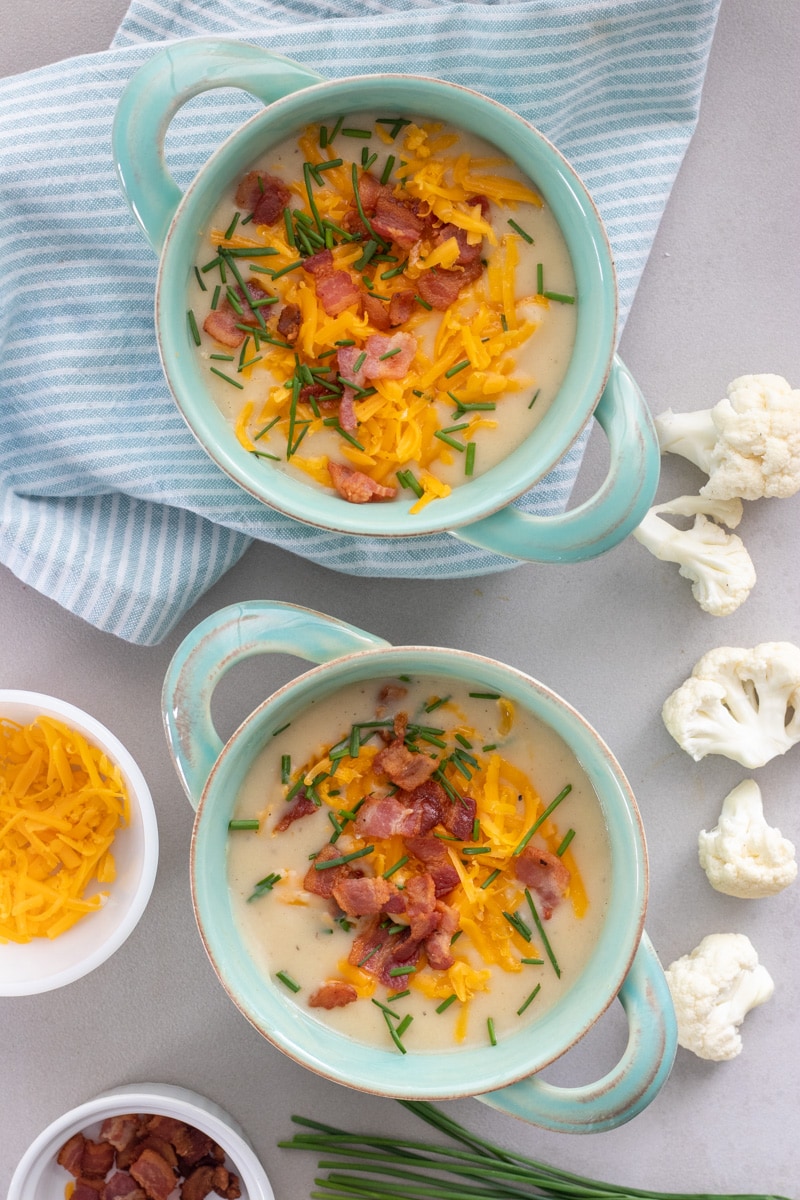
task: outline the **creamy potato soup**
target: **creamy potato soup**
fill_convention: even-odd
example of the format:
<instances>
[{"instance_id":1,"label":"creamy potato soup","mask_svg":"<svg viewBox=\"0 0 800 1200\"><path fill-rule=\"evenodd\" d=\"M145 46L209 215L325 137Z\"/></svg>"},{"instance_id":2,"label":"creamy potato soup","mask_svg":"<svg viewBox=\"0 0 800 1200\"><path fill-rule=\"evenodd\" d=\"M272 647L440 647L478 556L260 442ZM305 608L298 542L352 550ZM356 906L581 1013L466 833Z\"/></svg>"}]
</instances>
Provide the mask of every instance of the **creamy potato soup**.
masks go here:
<instances>
[{"instance_id":1,"label":"creamy potato soup","mask_svg":"<svg viewBox=\"0 0 800 1200\"><path fill-rule=\"evenodd\" d=\"M577 301L572 263L555 218L532 184L493 145L435 121L357 114L307 129L275 147L221 197L191 276L188 303L189 327L216 403L232 423L240 443L270 469L279 469L358 504L409 497L413 512L489 469L514 449L541 419L563 380L575 338Z\"/></svg>"},{"instance_id":2,"label":"creamy potato soup","mask_svg":"<svg viewBox=\"0 0 800 1200\"><path fill-rule=\"evenodd\" d=\"M498 1041L545 1013L577 979L600 933L610 884L610 858L605 823L593 787L559 735L500 695L453 686L444 693L434 679L401 677L354 685L314 705L270 739L246 777L229 832L228 876L236 927L258 967L314 1016L357 1040L404 1052L443 1051Z\"/></svg>"}]
</instances>

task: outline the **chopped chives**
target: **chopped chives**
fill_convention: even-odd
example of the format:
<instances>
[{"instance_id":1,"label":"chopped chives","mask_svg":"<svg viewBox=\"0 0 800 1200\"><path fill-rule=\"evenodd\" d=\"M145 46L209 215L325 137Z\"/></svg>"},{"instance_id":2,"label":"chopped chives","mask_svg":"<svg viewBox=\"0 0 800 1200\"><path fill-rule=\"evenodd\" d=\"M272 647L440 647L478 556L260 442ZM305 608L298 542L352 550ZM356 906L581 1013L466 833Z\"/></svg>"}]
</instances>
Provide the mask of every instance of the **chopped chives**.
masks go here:
<instances>
[{"instance_id":1,"label":"chopped chives","mask_svg":"<svg viewBox=\"0 0 800 1200\"><path fill-rule=\"evenodd\" d=\"M319 144L321 149L326 148L328 141L328 133L327 126L321 124L319 135Z\"/></svg>"},{"instance_id":2,"label":"chopped chives","mask_svg":"<svg viewBox=\"0 0 800 1200\"><path fill-rule=\"evenodd\" d=\"M424 490L419 482L411 470L405 470L403 474L406 481L402 486L406 487L413 491L419 499L424 495Z\"/></svg>"},{"instance_id":3,"label":"chopped chives","mask_svg":"<svg viewBox=\"0 0 800 1200\"><path fill-rule=\"evenodd\" d=\"M410 989L407 988L399 992L394 993L386 997L389 1002L393 1002L399 999L404 998L410 994Z\"/></svg>"},{"instance_id":4,"label":"chopped chives","mask_svg":"<svg viewBox=\"0 0 800 1200\"><path fill-rule=\"evenodd\" d=\"M527 958L521 958L520 961L522 964L531 965L544 965L544 960L540 958L529 957Z\"/></svg>"},{"instance_id":5,"label":"chopped chives","mask_svg":"<svg viewBox=\"0 0 800 1200\"><path fill-rule=\"evenodd\" d=\"M529 889L525 888L525 895L535 923L538 931L543 943L546 954L549 959L557 977L561 978L561 971L538 913L535 906Z\"/></svg>"},{"instance_id":6,"label":"chopped chives","mask_svg":"<svg viewBox=\"0 0 800 1200\"><path fill-rule=\"evenodd\" d=\"M401 1019L400 1014L391 1009L386 1005L385 1005L374 997L371 997L371 1002L385 1013L399 1021Z\"/></svg>"},{"instance_id":7,"label":"chopped chives","mask_svg":"<svg viewBox=\"0 0 800 1200\"><path fill-rule=\"evenodd\" d=\"M432 309L432 305L430 304L417 294L415 294L415 300L424 308L429 311L433 310Z\"/></svg>"},{"instance_id":8,"label":"chopped chives","mask_svg":"<svg viewBox=\"0 0 800 1200\"><path fill-rule=\"evenodd\" d=\"M499 868L493 870L484 882L480 886L481 890L484 890L489 887L492 882L499 876L501 872Z\"/></svg>"},{"instance_id":9,"label":"chopped chives","mask_svg":"<svg viewBox=\"0 0 800 1200\"><path fill-rule=\"evenodd\" d=\"M243 390L243 385L239 382L213 367L211 367L210 371L218 376L228 383L241 390Z\"/></svg>"},{"instance_id":10,"label":"chopped chives","mask_svg":"<svg viewBox=\"0 0 800 1200\"><path fill-rule=\"evenodd\" d=\"M315 169L318 173L329 169L333 169L342 165L344 160L341 158L335 158L316 165Z\"/></svg>"},{"instance_id":11,"label":"chopped chives","mask_svg":"<svg viewBox=\"0 0 800 1200\"><path fill-rule=\"evenodd\" d=\"M341 426L337 417L323 419L323 424L334 429L340 436L359 450L364 451L364 446L352 435Z\"/></svg>"},{"instance_id":12,"label":"chopped chives","mask_svg":"<svg viewBox=\"0 0 800 1200\"><path fill-rule=\"evenodd\" d=\"M271 873L256 883L254 890L248 898L249 902L260 897L266 893L271 891L275 884L280 881L281 877L280 873Z\"/></svg>"},{"instance_id":13,"label":"chopped chives","mask_svg":"<svg viewBox=\"0 0 800 1200\"><path fill-rule=\"evenodd\" d=\"M398 1026L396 1030L398 1037L402 1037L414 1019L411 1014L406 1014Z\"/></svg>"},{"instance_id":14,"label":"chopped chives","mask_svg":"<svg viewBox=\"0 0 800 1200\"><path fill-rule=\"evenodd\" d=\"M508 332L508 324L506 316L504 312L501 316L501 325L503 332Z\"/></svg>"},{"instance_id":15,"label":"chopped chives","mask_svg":"<svg viewBox=\"0 0 800 1200\"><path fill-rule=\"evenodd\" d=\"M232 306L239 316L243 316L243 310L241 302L236 293L229 284L226 289L226 296L229 304Z\"/></svg>"},{"instance_id":16,"label":"chopped chives","mask_svg":"<svg viewBox=\"0 0 800 1200\"><path fill-rule=\"evenodd\" d=\"M497 743L487 744L482 747L482 752L487 753L493 751L497 748Z\"/></svg>"},{"instance_id":17,"label":"chopped chives","mask_svg":"<svg viewBox=\"0 0 800 1200\"><path fill-rule=\"evenodd\" d=\"M381 185L386 185L391 175L396 160L394 155L389 155L384 166L380 179Z\"/></svg>"},{"instance_id":18,"label":"chopped chives","mask_svg":"<svg viewBox=\"0 0 800 1200\"><path fill-rule=\"evenodd\" d=\"M194 313L192 309L188 309L187 315L189 326L193 340L197 346L201 346L201 339Z\"/></svg>"},{"instance_id":19,"label":"chopped chives","mask_svg":"<svg viewBox=\"0 0 800 1200\"><path fill-rule=\"evenodd\" d=\"M471 836L473 841L477 841L480 834L480 819L476 816L473 821L472 831Z\"/></svg>"},{"instance_id":20,"label":"chopped chives","mask_svg":"<svg viewBox=\"0 0 800 1200\"><path fill-rule=\"evenodd\" d=\"M459 938L462 935L463 931L462 929L458 929L453 935L450 940L451 947Z\"/></svg>"},{"instance_id":21,"label":"chopped chives","mask_svg":"<svg viewBox=\"0 0 800 1200\"><path fill-rule=\"evenodd\" d=\"M354 270L363 271L369 263L378 248L378 242L372 237L366 244L362 254L357 261L353 263Z\"/></svg>"},{"instance_id":22,"label":"chopped chives","mask_svg":"<svg viewBox=\"0 0 800 1200\"><path fill-rule=\"evenodd\" d=\"M516 913L512 914L503 909L503 916L520 935L525 941L530 942L532 939L532 932L530 928L520 916Z\"/></svg>"},{"instance_id":23,"label":"chopped chives","mask_svg":"<svg viewBox=\"0 0 800 1200\"><path fill-rule=\"evenodd\" d=\"M247 258L269 256L274 256L280 253L275 247L254 247L226 247L224 252L226 256L238 258Z\"/></svg>"},{"instance_id":24,"label":"chopped chives","mask_svg":"<svg viewBox=\"0 0 800 1200\"><path fill-rule=\"evenodd\" d=\"M537 263L537 294L543 294L543 263Z\"/></svg>"},{"instance_id":25,"label":"chopped chives","mask_svg":"<svg viewBox=\"0 0 800 1200\"><path fill-rule=\"evenodd\" d=\"M406 964L404 965L391 968L389 972L390 977L399 977L409 975L416 971L416 966L413 964Z\"/></svg>"},{"instance_id":26,"label":"chopped chives","mask_svg":"<svg viewBox=\"0 0 800 1200\"><path fill-rule=\"evenodd\" d=\"M299 992L301 989L300 985L285 971L279 971L276 976L288 989L295 993Z\"/></svg>"},{"instance_id":27,"label":"chopped chives","mask_svg":"<svg viewBox=\"0 0 800 1200\"><path fill-rule=\"evenodd\" d=\"M357 358L354 363L353 368L353 373L357 374L367 357L366 351L362 351Z\"/></svg>"},{"instance_id":28,"label":"chopped chives","mask_svg":"<svg viewBox=\"0 0 800 1200\"><path fill-rule=\"evenodd\" d=\"M469 692L470 697L482 699L497 700L501 698L500 694L495 692Z\"/></svg>"},{"instance_id":29,"label":"chopped chives","mask_svg":"<svg viewBox=\"0 0 800 1200\"><path fill-rule=\"evenodd\" d=\"M437 430L433 433L435 437L457 451L462 453L466 450L466 446L442 431L443 430Z\"/></svg>"},{"instance_id":30,"label":"chopped chives","mask_svg":"<svg viewBox=\"0 0 800 1200\"><path fill-rule=\"evenodd\" d=\"M521 1015L535 998L541 989L541 985L539 982L517 1011L517 1016Z\"/></svg>"},{"instance_id":31,"label":"chopped chives","mask_svg":"<svg viewBox=\"0 0 800 1200\"><path fill-rule=\"evenodd\" d=\"M561 857L570 844L575 835L575 830L571 827L567 832L556 852L557 857Z\"/></svg>"},{"instance_id":32,"label":"chopped chives","mask_svg":"<svg viewBox=\"0 0 800 1200\"><path fill-rule=\"evenodd\" d=\"M401 352L402 348L398 346L387 351L379 356L379 361L385 360L395 356Z\"/></svg>"},{"instance_id":33,"label":"chopped chives","mask_svg":"<svg viewBox=\"0 0 800 1200\"><path fill-rule=\"evenodd\" d=\"M242 830L247 831L251 830L256 831L259 829L259 821L256 819L231 819L228 825L229 830L234 831Z\"/></svg>"},{"instance_id":34,"label":"chopped chives","mask_svg":"<svg viewBox=\"0 0 800 1200\"><path fill-rule=\"evenodd\" d=\"M424 707L424 711L428 713L432 712L446 703L451 699L449 693L447 696L436 699Z\"/></svg>"},{"instance_id":35,"label":"chopped chives","mask_svg":"<svg viewBox=\"0 0 800 1200\"><path fill-rule=\"evenodd\" d=\"M291 757L288 753L281 756L281 784L289 784L291 776Z\"/></svg>"},{"instance_id":36,"label":"chopped chives","mask_svg":"<svg viewBox=\"0 0 800 1200\"><path fill-rule=\"evenodd\" d=\"M216 257L205 264L201 268L202 273L207 273L215 267L221 264L222 261L221 256L217 255Z\"/></svg>"},{"instance_id":37,"label":"chopped chives","mask_svg":"<svg viewBox=\"0 0 800 1200\"><path fill-rule=\"evenodd\" d=\"M473 441L467 444L464 468L466 476L472 476L474 472L474 465L476 449L476 445Z\"/></svg>"},{"instance_id":38,"label":"chopped chives","mask_svg":"<svg viewBox=\"0 0 800 1200\"><path fill-rule=\"evenodd\" d=\"M380 275L380 280L386 280L397 276L403 273L407 264L407 260L404 260L404 262L397 266L391 268Z\"/></svg>"},{"instance_id":39,"label":"chopped chives","mask_svg":"<svg viewBox=\"0 0 800 1200\"><path fill-rule=\"evenodd\" d=\"M195 266L194 271L197 281L202 291L207 291L207 287L197 266Z\"/></svg>"},{"instance_id":40,"label":"chopped chives","mask_svg":"<svg viewBox=\"0 0 800 1200\"><path fill-rule=\"evenodd\" d=\"M234 361L234 356L232 355L218 353L214 353L209 356L210 360L226 361L230 362Z\"/></svg>"},{"instance_id":41,"label":"chopped chives","mask_svg":"<svg viewBox=\"0 0 800 1200\"><path fill-rule=\"evenodd\" d=\"M525 847L533 835L545 820L572 790L572 784L567 784L551 803L536 820L512 852L512 857L518 855Z\"/></svg>"},{"instance_id":42,"label":"chopped chives","mask_svg":"<svg viewBox=\"0 0 800 1200\"><path fill-rule=\"evenodd\" d=\"M341 347L347 347L355 345L355 341L352 339L342 339L335 341L334 345Z\"/></svg>"},{"instance_id":43,"label":"chopped chives","mask_svg":"<svg viewBox=\"0 0 800 1200\"><path fill-rule=\"evenodd\" d=\"M279 456L268 452L252 450L250 452L255 458L263 458L275 461L280 461Z\"/></svg>"},{"instance_id":44,"label":"chopped chives","mask_svg":"<svg viewBox=\"0 0 800 1200\"><path fill-rule=\"evenodd\" d=\"M497 1040L495 1031L493 1018L487 1018L487 1028L490 1042L492 1046L497 1046Z\"/></svg>"},{"instance_id":45,"label":"chopped chives","mask_svg":"<svg viewBox=\"0 0 800 1200\"><path fill-rule=\"evenodd\" d=\"M342 128L341 132L343 136L358 138L363 138L370 139L373 133L369 130L354 128Z\"/></svg>"},{"instance_id":46,"label":"chopped chives","mask_svg":"<svg viewBox=\"0 0 800 1200\"><path fill-rule=\"evenodd\" d=\"M216 311L219 300L221 291L221 285L217 284L215 287L211 303L211 309Z\"/></svg>"},{"instance_id":47,"label":"chopped chives","mask_svg":"<svg viewBox=\"0 0 800 1200\"><path fill-rule=\"evenodd\" d=\"M273 279L276 279L302 266L304 261L301 257L300 259L295 260L286 266L273 273Z\"/></svg>"},{"instance_id":48,"label":"chopped chives","mask_svg":"<svg viewBox=\"0 0 800 1200\"><path fill-rule=\"evenodd\" d=\"M408 862L409 856L405 855L397 860L393 865L383 872L383 878L388 879L397 871Z\"/></svg>"},{"instance_id":49,"label":"chopped chives","mask_svg":"<svg viewBox=\"0 0 800 1200\"><path fill-rule=\"evenodd\" d=\"M462 360L451 367L445 372L445 378L450 378L472 364L468 358Z\"/></svg>"},{"instance_id":50,"label":"chopped chives","mask_svg":"<svg viewBox=\"0 0 800 1200\"><path fill-rule=\"evenodd\" d=\"M478 855L488 854L492 853L492 846L481 846L479 847L463 847L461 853L465 855L473 856Z\"/></svg>"},{"instance_id":51,"label":"chopped chives","mask_svg":"<svg viewBox=\"0 0 800 1200\"><path fill-rule=\"evenodd\" d=\"M226 241L232 237L241 216L241 214L237 209L230 224L225 232L224 237Z\"/></svg>"},{"instance_id":52,"label":"chopped chives","mask_svg":"<svg viewBox=\"0 0 800 1200\"><path fill-rule=\"evenodd\" d=\"M552 301L567 304L575 304L575 296L550 291L546 291L542 293L545 298Z\"/></svg>"},{"instance_id":53,"label":"chopped chives","mask_svg":"<svg viewBox=\"0 0 800 1200\"><path fill-rule=\"evenodd\" d=\"M455 425L443 428L441 432L448 434L451 434L455 432L459 432L470 427L470 422L462 422Z\"/></svg>"},{"instance_id":54,"label":"chopped chives","mask_svg":"<svg viewBox=\"0 0 800 1200\"><path fill-rule=\"evenodd\" d=\"M362 959L358 962L357 966L360 968L380 949L383 943L381 942L373 946Z\"/></svg>"},{"instance_id":55,"label":"chopped chives","mask_svg":"<svg viewBox=\"0 0 800 1200\"><path fill-rule=\"evenodd\" d=\"M259 432L255 434L253 440L256 441L262 437L280 420L280 415L276 415L270 422L262 428Z\"/></svg>"},{"instance_id":56,"label":"chopped chives","mask_svg":"<svg viewBox=\"0 0 800 1200\"><path fill-rule=\"evenodd\" d=\"M238 371L241 371L263 360L263 356L259 355L244 362L240 362L238 367Z\"/></svg>"},{"instance_id":57,"label":"chopped chives","mask_svg":"<svg viewBox=\"0 0 800 1200\"><path fill-rule=\"evenodd\" d=\"M328 145L332 144L340 129L344 118L342 114L337 120L332 132L328 138Z\"/></svg>"},{"instance_id":58,"label":"chopped chives","mask_svg":"<svg viewBox=\"0 0 800 1200\"><path fill-rule=\"evenodd\" d=\"M456 993L451 993L451 995L444 1000L435 1010L436 1014L441 1014L457 1000L457 996Z\"/></svg>"},{"instance_id":59,"label":"chopped chives","mask_svg":"<svg viewBox=\"0 0 800 1200\"><path fill-rule=\"evenodd\" d=\"M407 1052L398 1033L395 1029L388 1014L384 1011L383 1015L385 1020L391 1037L398 1050L403 1054Z\"/></svg>"},{"instance_id":60,"label":"chopped chives","mask_svg":"<svg viewBox=\"0 0 800 1200\"><path fill-rule=\"evenodd\" d=\"M537 389L528 405L528 409L531 409L536 401L540 393L541 389Z\"/></svg>"},{"instance_id":61,"label":"chopped chives","mask_svg":"<svg viewBox=\"0 0 800 1200\"><path fill-rule=\"evenodd\" d=\"M512 219L508 219L509 226L513 229L529 244L534 244L534 240L532 236L520 226L517 222Z\"/></svg>"},{"instance_id":62,"label":"chopped chives","mask_svg":"<svg viewBox=\"0 0 800 1200\"><path fill-rule=\"evenodd\" d=\"M288 723L273 731L272 735L273 737L283 732L290 727L291 723L292 722L288 722Z\"/></svg>"},{"instance_id":63,"label":"chopped chives","mask_svg":"<svg viewBox=\"0 0 800 1200\"><path fill-rule=\"evenodd\" d=\"M313 190L311 181L313 168L307 162L303 164L304 178L310 208L316 225L322 236L323 232L323 226L321 217L317 208L313 194Z\"/></svg>"},{"instance_id":64,"label":"chopped chives","mask_svg":"<svg viewBox=\"0 0 800 1200\"><path fill-rule=\"evenodd\" d=\"M342 865L354 860L370 854L374 851L374 845L370 845L359 850L353 851L348 854L322 862L315 862L314 866L316 870L323 870Z\"/></svg>"}]
</instances>

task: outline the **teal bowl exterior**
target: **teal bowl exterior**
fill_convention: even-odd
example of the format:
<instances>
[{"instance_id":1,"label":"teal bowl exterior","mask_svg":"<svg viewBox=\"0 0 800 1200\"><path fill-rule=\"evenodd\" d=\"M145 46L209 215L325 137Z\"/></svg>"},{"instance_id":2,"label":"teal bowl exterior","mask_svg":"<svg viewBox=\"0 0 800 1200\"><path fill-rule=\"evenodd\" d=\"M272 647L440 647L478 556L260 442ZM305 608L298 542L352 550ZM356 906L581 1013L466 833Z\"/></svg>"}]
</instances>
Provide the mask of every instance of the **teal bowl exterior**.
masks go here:
<instances>
[{"instance_id":1,"label":"teal bowl exterior","mask_svg":"<svg viewBox=\"0 0 800 1200\"><path fill-rule=\"evenodd\" d=\"M477 92L439 80L405 75L365 76L326 82L299 65L242 43L198 39L164 50L136 75L121 99L114 130L115 161L127 200L154 248L162 251L157 290L156 324L163 367L177 405L199 442L218 466L245 490L278 511L307 524L356 535L396 537L445 531L510 557L540 561L574 561L599 554L621 540L641 520L654 495L659 473L659 450L649 414L633 379L614 355L617 307L615 272L608 240L594 204L577 174L553 145L520 116ZM332 113L373 109L436 117L490 140L534 181L559 222L574 265L578 298L576 347L558 396L535 430L500 464L411 517L413 499L358 506L291 477L245 451L209 393L186 320L187 292L201 232L206 229L222 192L272 146L311 122L325 120ZM193 94L217 86L240 86L268 105L217 149L182 197L163 162L163 138L171 116ZM610 441L611 461L608 477L597 496L572 513L544 518L522 514L511 505L561 459L594 412Z\"/></svg>"},{"instance_id":2,"label":"teal bowl exterior","mask_svg":"<svg viewBox=\"0 0 800 1200\"><path fill-rule=\"evenodd\" d=\"M187 637L173 660L164 685L164 716L174 762L197 813L191 847L192 894L199 930L216 973L234 1003L266 1038L295 1061L340 1084L382 1096L436 1100L472 1096L536 1124L567 1131L596 1131L626 1122L652 1099L669 1075L676 1044L672 1007L661 967L643 931L648 874L645 840L635 800L619 765L598 735L569 704L525 673L478 655L435 647L393 647L363 631L302 608L270 601L252 601L215 613ZM612 863L612 888L607 916L587 966L558 1005L515 1035L490 1046L404 1056L385 1048L358 1044L321 1023L254 965L237 929L227 884L226 848L236 797L255 758L274 732L297 717L312 700L321 700L351 683L405 673L420 673L500 692L556 730L576 755L595 788L608 830ZM276 692L248 717L223 748L210 717L211 694L229 667L253 654L287 652L320 664ZM619 994L631 1026L628 1047L618 1066L601 1081L582 1088L557 1088L534 1077L578 1041Z\"/></svg>"}]
</instances>

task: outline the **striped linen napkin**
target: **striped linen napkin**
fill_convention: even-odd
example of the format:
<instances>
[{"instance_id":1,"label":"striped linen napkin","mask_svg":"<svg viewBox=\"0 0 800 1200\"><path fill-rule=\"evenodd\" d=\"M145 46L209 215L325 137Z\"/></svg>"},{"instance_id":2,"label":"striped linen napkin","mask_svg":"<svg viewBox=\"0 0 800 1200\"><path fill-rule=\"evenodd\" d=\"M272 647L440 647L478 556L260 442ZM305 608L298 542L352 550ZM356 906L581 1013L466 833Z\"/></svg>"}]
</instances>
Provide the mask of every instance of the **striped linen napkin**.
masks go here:
<instances>
[{"instance_id":1,"label":"striped linen napkin","mask_svg":"<svg viewBox=\"0 0 800 1200\"><path fill-rule=\"evenodd\" d=\"M383 540L325 533L268 510L222 474L199 447L174 406L161 373L152 323L156 262L122 200L110 155L110 132L117 100L130 77L164 41L209 33L236 37L287 55L331 77L380 71L430 74L480 90L529 118L570 159L588 185L606 222L619 273L621 325L628 311L671 187L694 127L719 0L521 0L517 2L406 0L134 0L110 49L0 81L0 238L4 277L0 306L0 558L19 578L101 629L141 645L159 642L194 601L241 556L253 539L268 541L340 572L383 577L470 577L510 568L511 561L462 543L446 534ZM259 107L252 97L218 90L190 102L173 122L167 139L168 160L183 187L221 140ZM585 449L585 433L561 463L518 503L529 512L552 514L565 508Z\"/></svg>"}]
</instances>

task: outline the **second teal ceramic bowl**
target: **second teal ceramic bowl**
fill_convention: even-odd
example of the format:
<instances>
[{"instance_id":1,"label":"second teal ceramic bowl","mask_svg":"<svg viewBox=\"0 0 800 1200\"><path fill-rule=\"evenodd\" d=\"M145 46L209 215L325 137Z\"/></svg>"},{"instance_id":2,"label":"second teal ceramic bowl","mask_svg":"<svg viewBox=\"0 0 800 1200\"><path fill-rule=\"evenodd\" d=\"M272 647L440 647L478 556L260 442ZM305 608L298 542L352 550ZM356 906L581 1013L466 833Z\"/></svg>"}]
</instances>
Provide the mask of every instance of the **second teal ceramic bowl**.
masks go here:
<instances>
[{"instance_id":1,"label":"second teal ceramic bowl","mask_svg":"<svg viewBox=\"0 0 800 1200\"><path fill-rule=\"evenodd\" d=\"M431 647L391 647L380 638L310 610L272 601L252 601L221 610L201 623L180 645L165 679L163 702L167 734L176 769L197 812L191 852L192 891L198 926L215 971L233 1001L264 1037L296 1061L337 1083L383 1096L438 1100L473 1095L494 1107L537 1124L565 1131L596 1131L630 1120L655 1097L669 1074L676 1047L675 1019L663 971L643 929L647 892L647 854L635 798L617 762L599 736L569 704L529 676L493 660L460 651ZM309 706L347 686L416 672L441 679L445 691L453 682L500 693L554 729L577 757L595 789L609 835L612 882L607 914L588 964L561 999L530 1026L492 1046L404 1055L356 1042L320 1022L254 962L237 927L227 883L226 849L237 796L251 765L271 736ZM212 695L223 674L236 663L260 653L288 653L319 664L267 699L223 746L210 717ZM626 1009L630 1031L628 1046L618 1065L598 1082L579 1088L556 1087L537 1078L535 1073L567 1052L591 1027L617 995Z\"/></svg>"},{"instance_id":2,"label":"second teal ceramic bowl","mask_svg":"<svg viewBox=\"0 0 800 1200\"><path fill-rule=\"evenodd\" d=\"M515 113L477 92L439 80L408 75L374 75L327 82L296 63L243 43L197 38L158 52L134 77L121 99L114 128L114 156L127 201L153 247L161 253L156 320L162 364L178 407L201 445L225 473L265 504L304 523L347 534L398 537L448 531L460 539L519 560L574 561L595 556L621 541L640 521L653 499L659 474L659 449L648 410L630 374L614 355L617 306L616 281L610 247L597 210L574 169L542 134ZM375 109L444 120L486 139L515 162L535 184L556 216L571 255L578 293L577 339L565 380L542 422L500 464L410 517L411 500L398 499L389 504L351 504L337 496L293 478L247 452L208 392L187 324L187 288L196 253L198 233L206 228L223 190L275 144L314 121L325 121L333 113ZM196 93L222 86L243 88L268 106L233 134L203 167L184 196L164 165L163 140L172 115ZM511 503L538 482L560 460L594 413L609 439L610 463L607 477L596 495L572 512L545 517L524 514Z\"/></svg>"}]
</instances>

